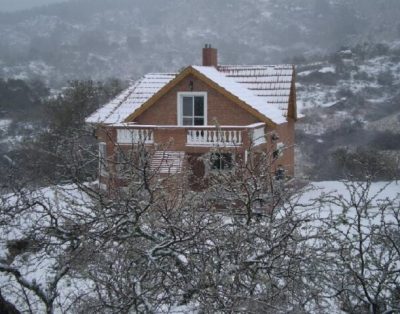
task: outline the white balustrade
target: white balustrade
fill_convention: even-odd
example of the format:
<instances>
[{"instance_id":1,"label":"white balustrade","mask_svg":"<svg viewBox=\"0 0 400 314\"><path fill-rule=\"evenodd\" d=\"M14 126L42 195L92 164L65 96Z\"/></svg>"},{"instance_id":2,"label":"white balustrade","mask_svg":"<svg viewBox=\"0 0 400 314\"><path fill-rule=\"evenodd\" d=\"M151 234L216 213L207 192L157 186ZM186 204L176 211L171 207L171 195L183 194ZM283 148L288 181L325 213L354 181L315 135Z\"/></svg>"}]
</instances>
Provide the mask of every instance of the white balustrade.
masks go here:
<instances>
[{"instance_id":1,"label":"white balustrade","mask_svg":"<svg viewBox=\"0 0 400 314\"><path fill-rule=\"evenodd\" d=\"M136 144L140 143L149 144L153 144L154 142L154 138L153 131L152 129L140 128L132 129L124 128L120 128L122 129L117 129L117 143L120 144Z\"/></svg>"},{"instance_id":2,"label":"white balustrade","mask_svg":"<svg viewBox=\"0 0 400 314\"><path fill-rule=\"evenodd\" d=\"M242 145L242 130L210 129L188 129L187 132L187 145L198 146L237 146Z\"/></svg>"}]
</instances>

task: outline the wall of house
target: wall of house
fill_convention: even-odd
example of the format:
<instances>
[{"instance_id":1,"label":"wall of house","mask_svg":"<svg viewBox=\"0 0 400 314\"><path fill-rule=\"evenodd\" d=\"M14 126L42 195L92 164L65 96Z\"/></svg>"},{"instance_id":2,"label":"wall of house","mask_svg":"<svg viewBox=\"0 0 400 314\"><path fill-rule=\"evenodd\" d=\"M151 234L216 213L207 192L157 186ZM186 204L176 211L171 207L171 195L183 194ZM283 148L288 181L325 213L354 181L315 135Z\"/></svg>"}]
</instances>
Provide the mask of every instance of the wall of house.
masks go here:
<instances>
[{"instance_id":1,"label":"wall of house","mask_svg":"<svg viewBox=\"0 0 400 314\"><path fill-rule=\"evenodd\" d=\"M287 114L289 118L291 118L295 120L297 120L297 101L295 79L295 72L293 72L293 74L291 86L290 90L288 106L288 110Z\"/></svg>"},{"instance_id":2,"label":"wall of house","mask_svg":"<svg viewBox=\"0 0 400 314\"><path fill-rule=\"evenodd\" d=\"M285 170L287 175L294 176L294 168L295 156L294 152L295 138L295 121L292 119L288 119L288 122L277 126L276 131L280 139L275 142L277 143L281 142L285 144L285 148L281 157L280 156L276 162L276 165L282 165Z\"/></svg>"},{"instance_id":3,"label":"wall of house","mask_svg":"<svg viewBox=\"0 0 400 314\"><path fill-rule=\"evenodd\" d=\"M177 96L178 92L189 92L189 82L193 80L193 92L207 92L207 106L208 124L244 126L255 123L260 122L258 119L228 99L217 90L193 76L189 75L172 88L168 93L164 95L152 106L135 119L136 123L144 125L168 125L172 126L177 125ZM272 129L268 127L267 132L276 132L280 138L274 144L268 138L268 144L258 147L258 149L270 152L276 150L276 143L283 142L286 147L282 155L274 163L276 167L282 165L286 171L286 175L294 176L294 143L295 137L294 126L295 122L294 119L289 118L287 122ZM173 138L172 142L164 147L160 146L159 149L181 151L185 151L188 156L198 156L206 153L211 149L208 147L194 147L186 146L187 132L185 128L158 128L154 130L154 139L156 144L166 144ZM99 128L97 135L100 141L107 143L107 155L111 157L115 152L116 130L112 128L103 129ZM244 143L240 148L231 149L236 154L244 159L245 149L248 149L249 143L247 131L243 130L242 134ZM100 182L108 186L113 185L120 185L118 179L109 177L100 177ZM295 91L293 87L290 99L292 110L295 109Z\"/></svg>"},{"instance_id":4,"label":"wall of house","mask_svg":"<svg viewBox=\"0 0 400 314\"><path fill-rule=\"evenodd\" d=\"M212 88L207 84L191 75L188 75L148 109L135 119L136 123L143 124L172 125L177 125L177 92L189 92L189 82L193 80L193 92L207 92L207 108L208 124L213 126L216 122L220 125L236 125L241 126L261 122L252 115L224 96L218 91Z\"/></svg>"}]
</instances>

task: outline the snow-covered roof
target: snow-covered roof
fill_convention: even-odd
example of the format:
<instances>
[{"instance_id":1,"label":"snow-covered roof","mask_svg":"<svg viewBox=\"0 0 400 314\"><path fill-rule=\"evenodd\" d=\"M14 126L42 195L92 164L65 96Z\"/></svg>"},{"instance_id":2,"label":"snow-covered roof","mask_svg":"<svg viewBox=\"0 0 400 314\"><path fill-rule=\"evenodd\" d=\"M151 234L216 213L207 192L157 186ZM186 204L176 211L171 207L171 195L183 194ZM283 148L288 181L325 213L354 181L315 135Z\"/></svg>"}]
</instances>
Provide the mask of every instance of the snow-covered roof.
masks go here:
<instances>
[{"instance_id":1,"label":"snow-covered roof","mask_svg":"<svg viewBox=\"0 0 400 314\"><path fill-rule=\"evenodd\" d=\"M110 124L123 122L129 115L137 109L151 97L174 78L176 77L176 73L153 73L146 75L134 83L115 98L89 116L86 120L87 123L101 123Z\"/></svg>"},{"instance_id":2,"label":"snow-covered roof","mask_svg":"<svg viewBox=\"0 0 400 314\"><path fill-rule=\"evenodd\" d=\"M243 85L250 90L256 95L263 99L264 102L268 104L267 107L274 107L281 110L285 117L287 114L290 93L293 76L293 69L292 65L251 65L247 66L237 65L221 65L217 69L228 77Z\"/></svg>"},{"instance_id":3,"label":"snow-covered roof","mask_svg":"<svg viewBox=\"0 0 400 314\"><path fill-rule=\"evenodd\" d=\"M211 80L230 93L234 95L247 104L274 122L278 124L286 122L286 118L282 114L282 112L273 106L270 106L262 97L258 97L252 90L248 89L246 85L239 83L234 79L217 70L217 69L213 67L203 66L193 66L193 68Z\"/></svg>"},{"instance_id":4,"label":"snow-covered roof","mask_svg":"<svg viewBox=\"0 0 400 314\"><path fill-rule=\"evenodd\" d=\"M218 67L218 70L213 67L199 66L192 66L192 68L212 81L275 123L280 124L286 122L291 87L293 76L293 69L291 65L268 66L261 65L252 66L222 65ZM124 122L129 116L178 75L175 73L157 73L146 75L137 81L111 101L89 116L85 121L89 123L99 123L112 124Z\"/></svg>"}]
</instances>

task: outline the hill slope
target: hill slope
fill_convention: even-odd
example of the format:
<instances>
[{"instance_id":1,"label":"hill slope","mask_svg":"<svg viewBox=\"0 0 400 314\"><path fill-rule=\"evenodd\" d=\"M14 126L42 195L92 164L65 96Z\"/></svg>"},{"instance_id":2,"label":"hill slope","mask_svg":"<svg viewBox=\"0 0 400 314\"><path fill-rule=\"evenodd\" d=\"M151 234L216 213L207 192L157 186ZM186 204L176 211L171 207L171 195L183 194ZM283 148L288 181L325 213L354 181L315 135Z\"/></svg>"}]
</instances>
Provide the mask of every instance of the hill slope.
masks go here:
<instances>
[{"instance_id":1,"label":"hill slope","mask_svg":"<svg viewBox=\"0 0 400 314\"><path fill-rule=\"evenodd\" d=\"M276 63L285 58L297 55L331 51L342 45L369 40L391 40L398 37L400 2L392 0L385 1L365 0L301 0L234 0L230 1L196 0L179 1L147 0L80 0L14 13L0 14L0 77L40 77L48 79L52 84L74 78L93 77L99 79L111 76L122 78L135 77L151 71L171 71L186 65L200 62L200 48L206 43L211 43L220 49L221 63L255 64Z\"/></svg>"}]
</instances>

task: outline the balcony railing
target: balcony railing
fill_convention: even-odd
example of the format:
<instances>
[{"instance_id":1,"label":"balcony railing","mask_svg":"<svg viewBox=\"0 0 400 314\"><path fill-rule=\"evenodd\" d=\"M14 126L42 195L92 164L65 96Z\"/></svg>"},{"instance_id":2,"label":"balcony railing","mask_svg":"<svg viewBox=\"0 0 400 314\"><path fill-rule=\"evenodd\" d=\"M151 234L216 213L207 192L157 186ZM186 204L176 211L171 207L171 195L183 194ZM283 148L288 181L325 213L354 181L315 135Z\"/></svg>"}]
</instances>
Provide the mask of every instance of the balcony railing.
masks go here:
<instances>
[{"instance_id":1,"label":"balcony railing","mask_svg":"<svg viewBox=\"0 0 400 314\"><path fill-rule=\"evenodd\" d=\"M183 143L187 146L211 147L215 146L234 147L242 146L244 141L249 137L251 144L256 146L267 142L264 134L265 130L265 123L260 123L244 126L184 126L162 125L140 125L132 123L126 123L112 126L116 128L117 134L117 144L136 144L140 143L147 144L161 143L170 133L170 137L175 139L178 144Z\"/></svg>"},{"instance_id":2,"label":"balcony railing","mask_svg":"<svg viewBox=\"0 0 400 314\"><path fill-rule=\"evenodd\" d=\"M187 145L192 146L238 146L242 145L242 130L234 130L216 129L212 130L208 129L187 129Z\"/></svg>"},{"instance_id":3,"label":"balcony railing","mask_svg":"<svg viewBox=\"0 0 400 314\"><path fill-rule=\"evenodd\" d=\"M117 129L117 143L122 144L136 144L140 143L149 144L153 144L154 142L154 138L153 129L147 128L124 128L120 129Z\"/></svg>"}]
</instances>

